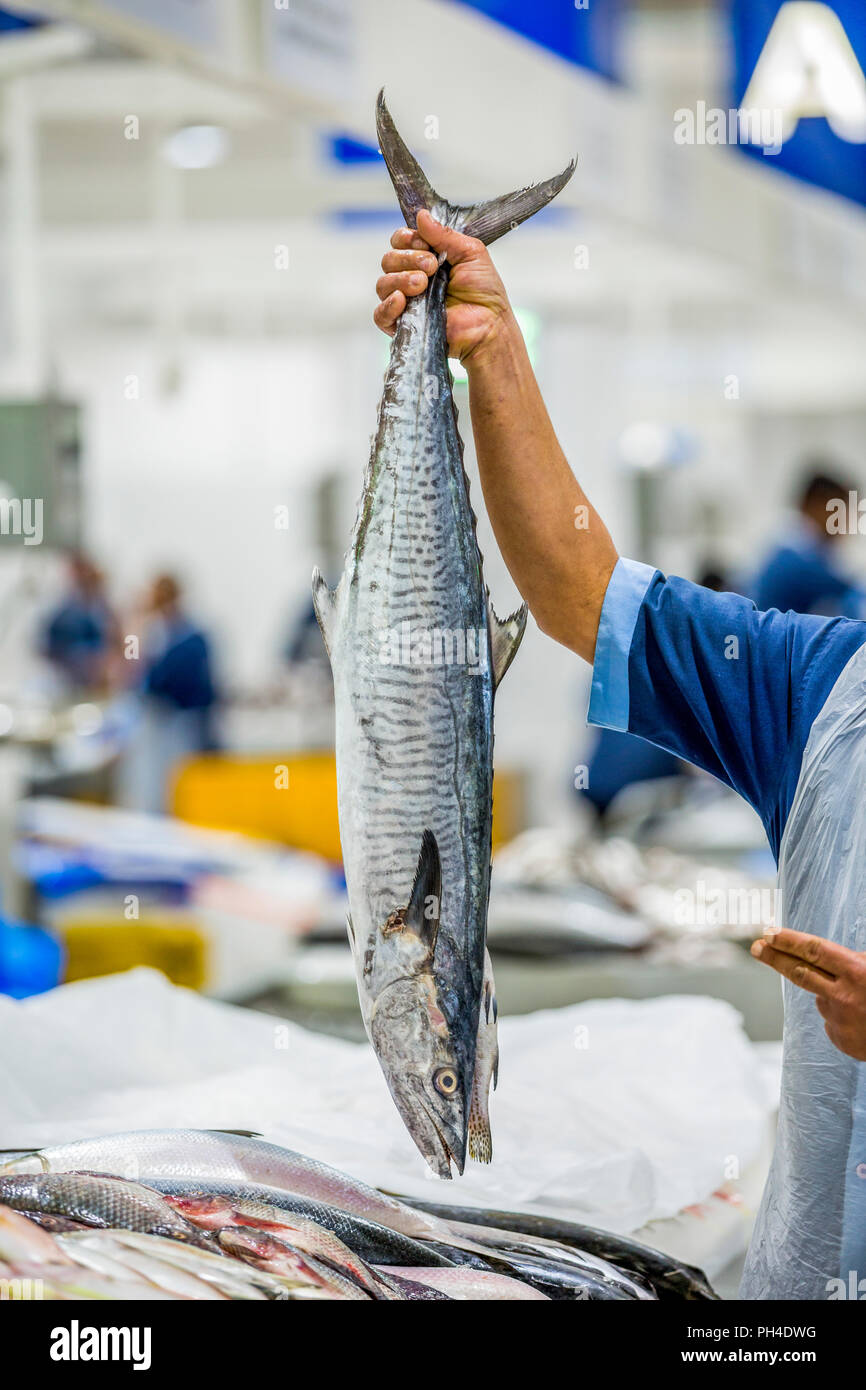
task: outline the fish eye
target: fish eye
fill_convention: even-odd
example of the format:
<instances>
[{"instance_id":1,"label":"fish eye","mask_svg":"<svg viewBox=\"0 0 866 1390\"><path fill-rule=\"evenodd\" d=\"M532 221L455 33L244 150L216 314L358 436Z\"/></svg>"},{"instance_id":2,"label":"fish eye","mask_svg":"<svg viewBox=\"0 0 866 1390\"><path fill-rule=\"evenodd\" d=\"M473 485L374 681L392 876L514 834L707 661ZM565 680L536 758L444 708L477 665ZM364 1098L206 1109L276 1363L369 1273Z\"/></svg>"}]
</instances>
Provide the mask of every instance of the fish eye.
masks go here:
<instances>
[{"instance_id":1,"label":"fish eye","mask_svg":"<svg viewBox=\"0 0 866 1390\"><path fill-rule=\"evenodd\" d=\"M455 1094L458 1088L458 1078L454 1069L450 1067L441 1067L433 1074L433 1084L439 1093L449 1098Z\"/></svg>"}]
</instances>

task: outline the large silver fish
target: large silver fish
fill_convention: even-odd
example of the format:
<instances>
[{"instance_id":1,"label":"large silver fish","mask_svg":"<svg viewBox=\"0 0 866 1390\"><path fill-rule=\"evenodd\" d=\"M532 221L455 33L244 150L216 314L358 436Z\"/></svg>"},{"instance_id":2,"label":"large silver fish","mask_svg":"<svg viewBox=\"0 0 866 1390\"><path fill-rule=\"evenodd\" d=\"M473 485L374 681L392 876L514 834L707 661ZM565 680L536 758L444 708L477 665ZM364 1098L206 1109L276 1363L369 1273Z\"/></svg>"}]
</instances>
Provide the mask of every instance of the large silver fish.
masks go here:
<instances>
[{"instance_id":1,"label":"large silver fish","mask_svg":"<svg viewBox=\"0 0 866 1390\"><path fill-rule=\"evenodd\" d=\"M466 478L447 357L445 306L449 269L444 261L423 295L410 299L394 337L369 465L344 575L333 593L317 569L313 579L314 604L334 673L340 828L350 908L349 930L365 1027L401 1116L428 1165L441 1177L451 1177L451 1161L463 1172L470 1114L473 1118L473 1151L490 1158L486 1089L493 1067L484 1067L484 1097L473 1094L480 1005L485 977L485 944L490 872L494 692L516 652L525 626L526 606L502 622L489 605ZM378 139L407 225L415 226L418 209L427 208L442 223L490 243L546 205L570 179L575 163L547 181L476 206L453 206L435 192L398 134L380 92L377 110ZM486 1056L495 1052L485 1014Z\"/></svg>"}]
</instances>

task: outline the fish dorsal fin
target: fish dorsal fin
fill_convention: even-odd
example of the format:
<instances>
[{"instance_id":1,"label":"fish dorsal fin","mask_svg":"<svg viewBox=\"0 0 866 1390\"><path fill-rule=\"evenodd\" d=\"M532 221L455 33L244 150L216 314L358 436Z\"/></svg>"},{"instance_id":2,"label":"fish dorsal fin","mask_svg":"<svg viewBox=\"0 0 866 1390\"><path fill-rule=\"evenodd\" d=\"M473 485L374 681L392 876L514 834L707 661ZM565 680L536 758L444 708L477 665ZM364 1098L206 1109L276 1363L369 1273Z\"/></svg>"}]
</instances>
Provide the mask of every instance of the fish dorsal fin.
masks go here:
<instances>
[{"instance_id":1,"label":"fish dorsal fin","mask_svg":"<svg viewBox=\"0 0 866 1390\"><path fill-rule=\"evenodd\" d=\"M233 1129L219 1128L203 1132L229 1135L234 1136L253 1139L259 1139L264 1137L261 1132L242 1129Z\"/></svg>"},{"instance_id":2,"label":"fish dorsal fin","mask_svg":"<svg viewBox=\"0 0 866 1390\"><path fill-rule=\"evenodd\" d=\"M407 927L426 944L431 958L435 950L440 920L441 896L441 864L437 841L433 833L427 828L423 834L417 870L408 905L403 915Z\"/></svg>"},{"instance_id":3,"label":"fish dorsal fin","mask_svg":"<svg viewBox=\"0 0 866 1390\"><path fill-rule=\"evenodd\" d=\"M315 566L312 578L312 595L315 612L329 658L331 657L332 641L332 635L336 619L336 600L335 593L329 587L319 568Z\"/></svg>"},{"instance_id":4,"label":"fish dorsal fin","mask_svg":"<svg viewBox=\"0 0 866 1390\"><path fill-rule=\"evenodd\" d=\"M556 197L569 181L577 164L574 159L559 175L490 200L466 206L451 204L433 189L420 166L397 131L384 99L384 91L380 91L377 102L376 121L379 144L407 226L415 228L418 210L426 209L458 230L489 244L532 216Z\"/></svg>"},{"instance_id":5,"label":"fish dorsal fin","mask_svg":"<svg viewBox=\"0 0 866 1390\"><path fill-rule=\"evenodd\" d=\"M518 649L524 634L527 616L527 607L525 603L505 620L498 619L488 595L492 661L494 680L494 689L498 687Z\"/></svg>"}]
</instances>

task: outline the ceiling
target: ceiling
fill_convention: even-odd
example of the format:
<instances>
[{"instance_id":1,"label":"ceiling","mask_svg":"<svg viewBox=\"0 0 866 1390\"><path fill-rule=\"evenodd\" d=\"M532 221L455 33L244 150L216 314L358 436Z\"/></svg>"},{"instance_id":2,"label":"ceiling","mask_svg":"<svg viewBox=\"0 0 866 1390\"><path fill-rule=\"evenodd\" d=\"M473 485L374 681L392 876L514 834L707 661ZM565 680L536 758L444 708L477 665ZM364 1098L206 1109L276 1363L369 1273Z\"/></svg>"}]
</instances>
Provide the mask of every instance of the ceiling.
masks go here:
<instances>
[{"instance_id":1,"label":"ceiling","mask_svg":"<svg viewBox=\"0 0 866 1390\"><path fill-rule=\"evenodd\" d=\"M5 146L3 195L8 226L4 292L13 312L5 366L44 372L52 345L151 326L162 332L266 335L355 323L370 310L372 281L396 208L382 165L339 166L325 156L324 133L342 128L372 140L373 94L384 76L394 114L438 185L460 197L483 195L551 173L578 147L578 172L550 217L529 225L496 250L517 299L557 319L662 324L684 333L799 333L806 345L835 339L861 346L866 281L866 230L859 212L722 150L676 148L671 137L670 102L711 85L719 60L711 11L700 5L641 5L633 40L636 94L623 92L520 41L465 9L428 0L359 0L356 80L342 102L281 99L271 88L163 60L73 25L57 26L15 64L0 50ZM170 168L160 152L166 135L181 124L218 123L229 132L229 156L217 168L187 172ZM425 37L425 63L406 68L403 38L412 17ZM441 138L425 145L420 133L432 105L439 110ZM275 270L275 247L288 248L289 271ZM589 269L575 268L575 247L588 247ZM128 116L138 118L137 139L126 138ZM671 11L689 11L670 27Z\"/></svg>"}]
</instances>

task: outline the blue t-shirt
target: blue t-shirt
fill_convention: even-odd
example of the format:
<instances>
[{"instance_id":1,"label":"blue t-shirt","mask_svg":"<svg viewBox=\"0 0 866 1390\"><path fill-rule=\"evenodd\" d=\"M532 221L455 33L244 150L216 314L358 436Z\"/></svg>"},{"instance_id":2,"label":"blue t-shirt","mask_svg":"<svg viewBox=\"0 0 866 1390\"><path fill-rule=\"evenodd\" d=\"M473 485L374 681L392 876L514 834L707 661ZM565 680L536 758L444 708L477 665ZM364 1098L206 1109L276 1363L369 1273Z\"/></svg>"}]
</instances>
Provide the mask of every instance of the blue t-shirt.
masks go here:
<instances>
[{"instance_id":1,"label":"blue t-shirt","mask_svg":"<svg viewBox=\"0 0 866 1390\"><path fill-rule=\"evenodd\" d=\"M775 611L760 612L751 601L735 594L714 592L630 560L618 560L605 596L597 638L588 722L634 733L708 771L742 795L760 814L776 859L797 783L803 752L813 722L850 657L866 640L866 622Z\"/></svg>"},{"instance_id":2,"label":"blue t-shirt","mask_svg":"<svg viewBox=\"0 0 866 1390\"><path fill-rule=\"evenodd\" d=\"M835 567L827 545L811 537L805 529L773 549L763 562L750 588L750 593L759 609L766 610L776 608L785 611L792 609L800 613L840 614L851 617L861 617L864 610L864 593Z\"/></svg>"},{"instance_id":3,"label":"blue t-shirt","mask_svg":"<svg viewBox=\"0 0 866 1390\"><path fill-rule=\"evenodd\" d=\"M146 692L165 703L184 710L211 708L217 700L211 671L209 643L203 633L185 623L179 623L169 629L166 645L145 670L143 685Z\"/></svg>"}]
</instances>

